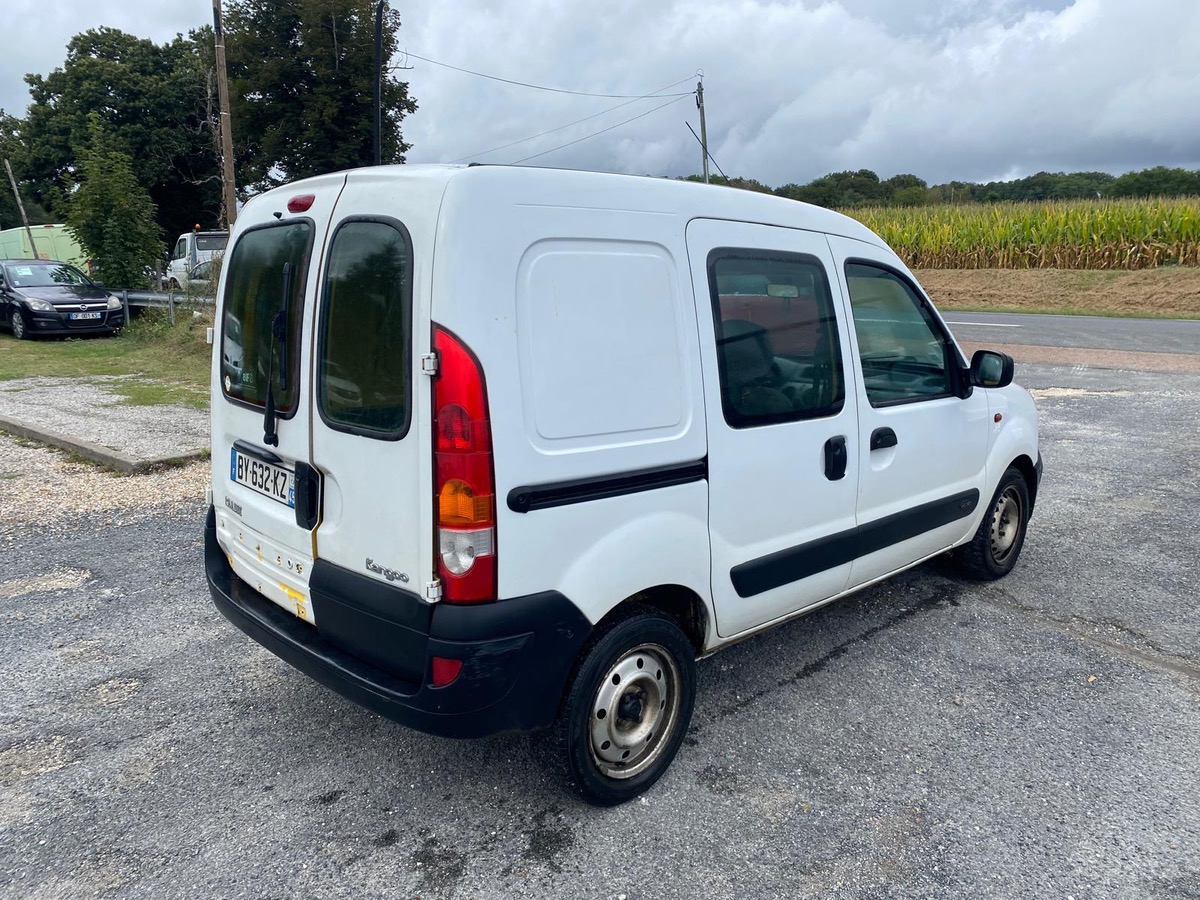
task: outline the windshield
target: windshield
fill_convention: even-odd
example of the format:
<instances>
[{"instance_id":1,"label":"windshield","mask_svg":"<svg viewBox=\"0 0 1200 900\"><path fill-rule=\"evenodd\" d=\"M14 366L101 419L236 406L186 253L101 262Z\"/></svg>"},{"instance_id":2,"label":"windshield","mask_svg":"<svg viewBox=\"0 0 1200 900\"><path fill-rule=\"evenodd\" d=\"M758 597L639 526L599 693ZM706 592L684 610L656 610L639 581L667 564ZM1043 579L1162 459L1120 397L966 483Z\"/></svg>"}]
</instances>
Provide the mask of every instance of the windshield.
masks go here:
<instances>
[{"instance_id":1,"label":"windshield","mask_svg":"<svg viewBox=\"0 0 1200 900\"><path fill-rule=\"evenodd\" d=\"M67 285L67 286L90 285L90 280L77 269L69 265L60 263L42 263L32 262L28 264L11 264L6 267L9 280L14 287L22 288Z\"/></svg>"},{"instance_id":2,"label":"windshield","mask_svg":"<svg viewBox=\"0 0 1200 900\"><path fill-rule=\"evenodd\" d=\"M228 235L218 235L200 234L196 236L196 251L207 252L223 251L226 246L228 239Z\"/></svg>"},{"instance_id":3,"label":"windshield","mask_svg":"<svg viewBox=\"0 0 1200 900\"><path fill-rule=\"evenodd\" d=\"M299 369L299 351L305 283L312 240L312 225L306 221L291 222L253 229L243 234L233 248L224 297L223 338L242 346L242 365L236 376L228 372L223 379L223 390L229 398L258 406L265 405L269 380L273 383L275 407L284 417L295 410ZM273 336L273 322L280 312L285 312L280 341ZM286 278L284 272L285 264L290 264ZM289 290L284 297L285 282Z\"/></svg>"}]
</instances>

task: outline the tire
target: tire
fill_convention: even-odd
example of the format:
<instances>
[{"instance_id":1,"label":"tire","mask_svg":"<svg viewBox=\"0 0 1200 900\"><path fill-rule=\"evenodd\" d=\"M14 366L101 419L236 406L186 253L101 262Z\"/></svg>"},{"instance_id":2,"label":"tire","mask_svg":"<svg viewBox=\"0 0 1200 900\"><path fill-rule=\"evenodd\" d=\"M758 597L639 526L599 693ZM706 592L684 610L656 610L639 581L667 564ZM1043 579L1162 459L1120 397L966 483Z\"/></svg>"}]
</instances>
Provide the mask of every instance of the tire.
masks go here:
<instances>
[{"instance_id":1,"label":"tire","mask_svg":"<svg viewBox=\"0 0 1200 900\"><path fill-rule=\"evenodd\" d=\"M174 278L170 278L168 285L168 291L181 291L181 284Z\"/></svg>"},{"instance_id":2,"label":"tire","mask_svg":"<svg viewBox=\"0 0 1200 900\"><path fill-rule=\"evenodd\" d=\"M652 609L638 605L592 637L581 652L556 724L558 754L574 789L589 803L599 806L613 806L635 798L654 784L669 767L683 740L691 718L695 696L695 654L691 642L674 620Z\"/></svg>"},{"instance_id":3,"label":"tire","mask_svg":"<svg viewBox=\"0 0 1200 900\"><path fill-rule=\"evenodd\" d=\"M11 309L10 320L10 328L15 339L20 340L28 340L30 337L28 321L23 311L14 307Z\"/></svg>"},{"instance_id":4,"label":"tire","mask_svg":"<svg viewBox=\"0 0 1200 900\"><path fill-rule=\"evenodd\" d=\"M1030 510L1028 487L1023 474L1014 467L1009 467L1002 477L988 508L971 542L960 547L956 552L957 562L965 574L978 580L994 580L1005 576L1013 569L1021 552L1025 538Z\"/></svg>"}]
</instances>

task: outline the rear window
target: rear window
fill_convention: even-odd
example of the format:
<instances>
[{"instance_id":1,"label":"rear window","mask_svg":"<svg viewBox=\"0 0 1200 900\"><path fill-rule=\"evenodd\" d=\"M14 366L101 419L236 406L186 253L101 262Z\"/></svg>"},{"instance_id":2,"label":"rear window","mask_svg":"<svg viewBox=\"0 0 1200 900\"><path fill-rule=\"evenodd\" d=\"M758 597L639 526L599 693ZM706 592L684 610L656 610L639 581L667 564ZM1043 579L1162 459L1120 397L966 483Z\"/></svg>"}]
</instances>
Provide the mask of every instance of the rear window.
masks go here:
<instances>
[{"instance_id":1,"label":"rear window","mask_svg":"<svg viewBox=\"0 0 1200 900\"><path fill-rule=\"evenodd\" d=\"M298 393L300 346L304 291L313 234L311 222L300 220L250 230L243 234L233 248L224 296L223 348L241 364L225 368L221 378L226 397L248 404L264 406L269 382L273 387L275 409L285 417L295 412Z\"/></svg>"},{"instance_id":2,"label":"rear window","mask_svg":"<svg viewBox=\"0 0 1200 900\"><path fill-rule=\"evenodd\" d=\"M226 246L228 239L228 235L205 235L201 234L196 236L196 247L198 251L211 252L222 251Z\"/></svg>"},{"instance_id":3,"label":"rear window","mask_svg":"<svg viewBox=\"0 0 1200 900\"><path fill-rule=\"evenodd\" d=\"M407 236L399 222L373 220L349 220L338 228L331 245L324 287L318 353L317 387L319 410L326 423L339 430L390 440L401 438L408 429L411 389L411 313L410 248Z\"/></svg>"}]
</instances>

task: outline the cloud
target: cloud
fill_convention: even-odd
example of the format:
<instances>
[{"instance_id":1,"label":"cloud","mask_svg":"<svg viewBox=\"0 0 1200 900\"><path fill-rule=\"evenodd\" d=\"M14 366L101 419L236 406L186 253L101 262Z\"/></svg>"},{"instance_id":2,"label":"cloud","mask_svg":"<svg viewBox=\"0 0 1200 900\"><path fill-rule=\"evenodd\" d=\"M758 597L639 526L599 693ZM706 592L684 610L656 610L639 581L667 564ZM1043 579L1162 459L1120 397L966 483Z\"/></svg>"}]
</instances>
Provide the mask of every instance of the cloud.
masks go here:
<instances>
[{"instance_id":1,"label":"cloud","mask_svg":"<svg viewBox=\"0 0 1200 900\"><path fill-rule=\"evenodd\" d=\"M886 175L909 170L929 180L986 179L1047 169L1126 169L1163 164L1200 168L1200 6L1187 0L1144 0L1134 14L1122 0L1078 0L1074 3L856 0L819 3L696 0L654 4L616 0L599 13L582 14L574 4L538 2L485 4L424 0L406 7L401 42L420 54L480 71L543 84L616 93L651 91L703 68L711 151L723 170L776 184L808 180L829 171L867 167ZM506 86L415 61L406 76L421 108L405 125L414 161L443 161L506 143L609 107L614 101L567 98ZM656 174L698 172L701 154L683 120L698 123L693 102L687 100L621 128L540 158L536 163ZM565 143L651 107L649 100L537 140L478 158L504 163Z\"/></svg>"},{"instance_id":2,"label":"cloud","mask_svg":"<svg viewBox=\"0 0 1200 900\"><path fill-rule=\"evenodd\" d=\"M62 66L66 57L66 45L73 36L86 30L106 26L115 28L162 43L212 21L212 0L172 0L168 2L131 3L108 0L4 0L0 14L0 34L4 35L5 45L0 57L0 108L13 115L23 115L30 99L23 75L30 73L45 75Z\"/></svg>"},{"instance_id":3,"label":"cloud","mask_svg":"<svg viewBox=\"0 0 1200 900\"><path fill-rule=\"evenodd\" d=\"M547 0L390 0L403 16L400 45L420 55L486 73L543 85L613 94L692 91L697 70L703 70L711 152L724 171L776 184L807 181L831 171L869 167L884 176L910 171L932 182L954 179L983 180L1047 170L1099 169L1117 172L1159 164L1200 167L1200 5L1193 0L1092 0L694 0L612 0L604 5ZM482 79L410 58L412 69L402 73L420 106L404 127L412 162L470 159L507 164L537 154L529 163L670 176L700 171L700 149L684 123L699 124L692 96L627 123L670 97L633 102L547 93ZM19 36L0 57L0 107L20 114L29 98L21 76L60 67L71 35L104 24L161 41L211 21L211 0L131 5L115 0L6 0L0 23ZM602 115L518 145L481 153L598 113Z\"/></svg>"}]
</instances>

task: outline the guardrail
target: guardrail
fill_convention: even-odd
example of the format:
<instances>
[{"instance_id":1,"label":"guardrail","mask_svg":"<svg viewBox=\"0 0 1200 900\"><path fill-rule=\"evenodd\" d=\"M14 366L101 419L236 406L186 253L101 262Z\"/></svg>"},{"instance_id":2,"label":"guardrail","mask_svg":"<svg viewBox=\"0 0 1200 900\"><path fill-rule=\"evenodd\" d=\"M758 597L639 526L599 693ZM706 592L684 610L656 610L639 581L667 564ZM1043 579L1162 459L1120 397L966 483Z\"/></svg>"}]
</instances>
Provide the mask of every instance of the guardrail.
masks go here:
<instances>
[{"instance_id":1,"label":"guardrail","mask_svg":"<svg viewBox=\"0 0 1200 900\"><path fill-rule=\"evenodd\" d=\"M114 289L106 289L109 293L121 299L124 309L126 323L130 320L130 307L167 309L170 322L174 325L176 309L181 305L196 306L211 306L215 304L215 298L184 291L161 291Z\"/></svg>"}]
</instances>

